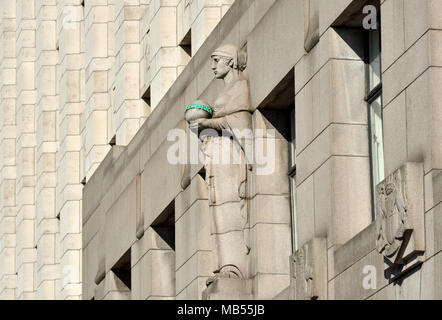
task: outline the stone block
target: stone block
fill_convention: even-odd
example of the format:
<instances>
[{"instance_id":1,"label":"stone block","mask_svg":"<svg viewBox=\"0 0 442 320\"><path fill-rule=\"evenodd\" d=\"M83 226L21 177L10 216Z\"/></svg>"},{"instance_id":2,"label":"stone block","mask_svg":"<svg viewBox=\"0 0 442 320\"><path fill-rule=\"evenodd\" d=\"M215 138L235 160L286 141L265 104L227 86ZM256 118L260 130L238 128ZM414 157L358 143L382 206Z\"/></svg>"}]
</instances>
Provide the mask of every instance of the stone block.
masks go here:
<instances>
[{"instance_id":1,"label":"stone block","mask_svg":"<svg viewBox=\"0 0 442 320\"><path fill-rule=\"evenodd\" d=\"M407 122L406 115L407 117L406 106L405 93L402 93L389 104L383 111L383 115L384 149L385 172L388 176L391 173L403 163L407 160Z\"/></svg>"},{"instance_id":2,"label":"stone block","mask_svg":"<svg viewBox=\"0 0 442 320\"><path fill-rule=\"evenodd\" d=\"M314 198L314 210L310 207L309 211L305 212L303 217L305 221L309 214L314 214L314 233L315 237L326 237L328 230L328 226L330 225L332 208L333 191L333 174L331 169L333 160L329 158L313 175L313 184L314 190L309 189L313 192ZM307 195L310 202L311 196ZM297 211L297 202L296 204L296 213ZM310 222L307 223L311 226Z\"/></svg>"},{"instance_id":3,"label":"stone block","mask_svg":"<svg viewBox=\"0 0 442 320\"><path fill-rule=\"evenodd\" d=\"M229 278L223 279L218 279L207 288L203 293L203 300L252 300L253 296L252 291L252 280L248 280Z\"/></svg>"},{"instance_id":4,"label":"stone block","mask_svg":"<svg viewBox=\"0 0 442 320\"><path fill-rule=\"evenodd\" d=\"M153 250L146 253L145 267L144 272L149 269L148 276L145 280L146 286L147 298L152 296L167 297L175 297L175 253L171 250Z\"/></svg>"},{"instance_id":5,"label":"stone block","mask_svg":"<svg viewBox=\"0 0 442 320\"><path fill-rule=\"evenodd\" d=\"M405 51L405 34L404 11L404 0L387 0L381 6L381 11L382 17L381 21L382 55L382 66L383 72L389 68Z\"/></svg>"},{"instance_id":6,"label":"stone block","mask_svg":"<svg viewBox=\"0 0 442 320\"><path fill-rule=\"evenodd\" d=\"M131 260L132 266L135 266L143 257L149 250L170 250L171 248L169 244L153 229L149 226L144 233L143 237L134 243L131 248Z\"/></svg>"},{"instance_id":7,"label":"stone block","mask_svg":"<svg viewBox=\"0 0 442 320\"><path fill-rule=\"evenodd\" d=\"M180 166L169 164L167 157L168 149L172 143L167 143L163 144L157 152L150 158L145 167L142 176L142 199L141 210L145 216L145 226L149 226L177 196L181 190L180 181L181 181ZM150 196L148 197L143 197L144 193ZM156 181L155 185L149 182L152 181ZM168 172L167 176L162 173Z\"/></svg>"},{"instance_id":8,"label":"stone block","mask_svg":"<svg viewBox=\"0 0 442 320\"><path fill-rule=\"evenodd\" d=\"M328 268L333 270L332 274L329 272L329 278L333 278L337 275L345 271L349 267L354 264L355 261L364 257L376 248L376 227L375 223L371 223L367 228L363 230L350 240L346 242L346 243L339 247L330 249L333 257L328 259L333 261L333 268Z\"/></svg>"},{"instance_id":9,"label":"stone block","mask_svg":"<svg viewBox=\"0 0 442 320\"><path fill-rule=\"evenodd\" d=\"M408 50L388 69L383 72L383 104L387 105L399 94L417 78L430 66L429 41L429 34L427 33L422 37Z\"/></svg>"},{"instance_id":10,"label":"stone block","mask_svg":"<svg viewBox=\"0 0 442 320\"><path fill-rule=\"evenodd\" d=\"M178 195L175 200L175 220L178 220L196 201L201 200L207 200L208 198L207 185L205 181L202 176L198 174L194 176L188 188L187 188Z\"/></svg>"},{"instance_id":11,"label":"stone block","mask_svg":"<svg viewBox=\"0 0 442 320\"><path fill-rule=\"evenodd\" d=\"M287 141L284 139L275 139L271 137L266 138L256 137L254 141L254 148L255 152L254 163L252 167L252 172L249 172L250 181L249 186L249 196L253 197L259 194L274 195L287 195L289 192L288 165L288 155L289 147Z\"/></svg>"},{"instance_id":12,"label":"stone block","mask_svg":"<svg viewBox=\"0 0 442 320\"><path fill-rule=\"evenodd\" d=\"M361 124L367 124L367 119L365 97L365 66L364 62L355 57L351 57L355 60L338 59L330 61L330 88L326 88L327 80L321 80L320 85L320 95L330 95L330 111L332 121L336 123ZM321 109L316 114L316 118L320 117ZM325 73L322 77L327 77L326 70Z\"/></svg>"},{"instance_id":13,"label":"stone block","mask_svg":"<svg viewBox=\"0 0 442 320\"><path fill-rule=\"evenodd\" d=\"M442 253L438 253L438 254L425 261L422 267L421 273L420 288L420 299L425 300L437 300L441 299L442 295L442 287L440 279L442 275L440 270L442 269Z\"/></svg>"},{"instance_id":14,"label":"stone block","mask_svg":"<svg viewBox=\"0 0 442 320\"><path fill-rule=\"evenodd\" d=\"M208 201L197 201L175 224L175 234L176 256L176 269L178 269L195 254L199 251L211 251L210 234L210 226Z\"/></svg>"},{"instance_id":15,"label":"stone block","mask_svg":"<svg viewBox=\"0 0 442 320\"><path fill-rule=\"evenodd\" d=\"M289 269L288 258L292 252L291 231L290 224L258 224L250 230L251 243L250 262L250 274L253 276L266 273L271 274L289 274Z\"/></svg>"},{"instance_id":16,"label":"stone block","mask_svg":"<svg viewBox=\"0 0 442 320\"><path fill-rule=\"evenodd\" d=\"M365 299L371 296L390 282L384 277L385 264L382 256L377 253L375 249L358 261L355 260L353 264L342 273L330 281L331 289L328 294L337 300L354 300Z\"/></svg>"},{"instance_id":17,"label":"stone block","mask_svg":"<svg viewBox=\"0 0 442 320\"><path fill-rule=\"evenodd\" d=\"M303 22L304 12L298 8L302 8L302 2L298 0L293 0L285 1L277 1L260 21L248 37L247 42L247 49L249 53L248 62L248 71L250 79L250 83L251 103L253 108L257 108L266 97L279 82L284 78L287 73L304 54L304 31ZM274 61L274 63L264 63L267 61Z\"/></svg>"},{"instance_id":18,"label":"stone block","mask_svg":"<svg viewBox=\"0 0 442 320\"><path fill-rule=\"evenodd\" d=\"M212 253L207 251L200 251L195 254L182 266L177 270L175 274L176 278L176 292L178 293L190 285L195 279L202 278L207 278L212 276Z\"/></svg>"},{"instance_id":19,"label":"stone block","mask_svg":"<svg viewBox=\"0 0 442 320\"><path fill-rule=\"evenodd\" d=\"M289 286L290 282L290 278L289 274L257 274L252 281L253 281L253 299L260 300L270 300L274 299L285 289Z\"/></svg>"},{"instance_id":20,"label":"stone block","mask_svg":"<svg viewBox=\"0 0 442 320\"><path fill-rule=\"evenodd\" d=\"M210 7L208 6L203 8L192 22L192 52L195 52L203 45L204 41L210 34L221 19L221 11L219 7Z\"/></svg>"},{"instance_id":21,"label":"stone block","mask_svg":"<svg viewBox=\"0 0 442 320\"><path fill-rule=\"evenodd\" d=\"M424 176L425 190L425 212L436 206L440 204L442 200L442 170L433 170Z\"/></svg>"},{"instance_id":22,"label":"stone block","mask_svg":"<svg viewBox=\"0 0 442 320\"><path fill-rule=\"evenodd\" d=\"M333 192L332 199L332 224L328 233L331 242L329 246L333 244L343 244L352 238L361 231L365 229L372 221L371 200L370 173L368 157L352 157L332 157L332 174L333 180L332 188ZM355 216L354 212L359 212Z\"/></svg>"},{"instance_id":23,"label":"stone block","mask_svg":"<svg viewBox=\"0 0 442 320\"><path fill-rule=\"evenodd\" d=\"M296 232L296 236L297 240L299 246L302 246L314 237L314 219L313 219L315 212L315 205L314 201L315 197L313 179L313 175L300 184L297 184L296 193L296 220L297 226L303 226L297 228Z\"/></svg>"},{"instance_id":24,"label":"stone block","mask_svg":"<svg viewBox=\"0 0 442 320\"><path fill-rule=\"evenodd\" d=\"M321 133L317 138L313 140L311 144L305 149L301 151L297 151L297 171L296 180L298 186L306 179L330 157L331 153L331 131L329 127Z\"/></svg>"},{"instance_id":25,"label":"stone block","mask_svg":"<svg viewBox=\"0 0 442 320\"><path fill-rule=\"evenodd\" d=\"M206 288L206 283L207 277L199 277L193 281L184 289L181 292L177 294L176 299L177 300L202 300L203 296L202 297L203 292Z\"/></svg>"},{"instance_id":26,"label":"stone block","mask_svg":"<svg viewBox=\"0 0 442 320\"><path fill-rule=\"evenodd\" d=\"M128 249L135 243L136 237L135 235L136 231L136 184L134 180L119 197L119 201L116 201L114 205L106 212L105 225L105 233L106 267L106 271L110 270L113 266Z\"/></svg>"},{"instance_id":27,"label":"stone block","mask_svg":"<svg viewBox=\"0 0 442 320\"><path fill-rule=\"evenodd\" d=\"M290 197L287 195L256 195L252 200L251 198L249 202L250 208L250 226L253 227L257 224L266 223L270 224L274 223L283 224L291 224L290 205Z\"/></svg>"},{"instance_id":28,"label":"stone block","mask_svg":"<svg viewBox=\"0 0 442 320\"><path fill-rule=\"evenodd\" d=\"M442 230L442 205L439 204L425 214L425 257L427 258L431 257L436 254L442 250L442 239L438 236Z\"/></svg>"}]
</instances>

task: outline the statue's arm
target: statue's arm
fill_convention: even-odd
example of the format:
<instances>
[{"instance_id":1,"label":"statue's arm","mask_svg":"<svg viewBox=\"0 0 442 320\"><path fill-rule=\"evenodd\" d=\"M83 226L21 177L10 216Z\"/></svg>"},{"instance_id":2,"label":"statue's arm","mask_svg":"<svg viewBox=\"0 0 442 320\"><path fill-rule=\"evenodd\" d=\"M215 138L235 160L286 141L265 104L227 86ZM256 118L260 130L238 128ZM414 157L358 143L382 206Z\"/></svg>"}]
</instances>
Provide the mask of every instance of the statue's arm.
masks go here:
<instances>
[{"instance_id":1,"label":"statue's arm","mask_svg":"<svg viewBox=\"0 0 442 320\"><path fill-rule=\"evenodd\" d=\"M217 118L207 119L202 119L198 120L198 129L201 131L207 129L213 129L217 131L220 131L224 130L229 129L229 126L226 117L221 117Z\"/></svg>"}]
</instances>

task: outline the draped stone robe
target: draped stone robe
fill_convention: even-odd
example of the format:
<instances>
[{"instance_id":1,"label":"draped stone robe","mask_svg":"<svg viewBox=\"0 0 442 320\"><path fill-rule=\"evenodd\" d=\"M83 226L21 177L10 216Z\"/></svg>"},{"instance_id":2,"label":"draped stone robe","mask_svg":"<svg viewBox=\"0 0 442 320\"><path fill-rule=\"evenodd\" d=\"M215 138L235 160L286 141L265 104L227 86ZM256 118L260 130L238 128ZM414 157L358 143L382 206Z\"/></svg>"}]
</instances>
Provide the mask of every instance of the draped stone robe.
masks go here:
<instances>
[{"instance_id":1,"label":"draped stone robe","mask_svg":"<svg viewBox=\"0 0 442 320\"><path fill-rule=\"evenodd\" d=\"M218 97L214 105L214 116L211 120L211 129L218 131L218 136L208 136L203 141L203 150L205 157L206 180L209 190L209 210L211 225L211 236L213 253L214 273L220 277L231 277L248 278L248 257L250 249L248 242L248 225L249 219L247 199L247 175L249 155L248 149L252 142L250 134L246 139L238 135L238 130L244 132L248 129L251 134L252 124L248 84L247 80L239 80L224 89Z\"/></svg>"}]
</instances>

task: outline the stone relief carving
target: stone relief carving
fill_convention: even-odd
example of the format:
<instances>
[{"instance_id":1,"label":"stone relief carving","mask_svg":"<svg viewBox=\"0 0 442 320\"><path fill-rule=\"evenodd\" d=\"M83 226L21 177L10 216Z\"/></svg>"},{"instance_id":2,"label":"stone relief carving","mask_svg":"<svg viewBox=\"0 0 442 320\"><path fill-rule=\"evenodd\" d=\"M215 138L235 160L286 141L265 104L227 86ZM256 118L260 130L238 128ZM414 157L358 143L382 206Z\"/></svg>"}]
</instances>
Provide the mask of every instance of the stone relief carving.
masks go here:
<instances>
[{"instance_id":1,"label":"stone relief carving","mask_svg":"<svg viewBox=\"0 0 442 320\"><path fill-rule=\"evenodd\" d=\"M313 295L313 273L312 269L311 260L309 256L309 247L305 246L304 248L299 249L296 253L294 257L294 261L295 265L297 283L299 290L297 290L297 297L307 299L311 299L318 298Z\"/></svg>"},{"instance_id":2,"label":"stone relief carving","mask_svg":"<svg viewBox=\"0 0 442 320\"><path fill-rule=\"evenodd\" d=\"M243 72L246 67L246 55L233 45L225 45L215 50L212 56L212 70L215 74L215 78L224 81L224 88L218 95L214 103L210 104L200 101L193 105L192 115L185 116L190 120L196 113L206 109L213 112L212 117L205 116L190 122L191 129L202 133L202 150L205 156L206 181L209 192L209 211L211 223L211 233L214 270L214 276L207 281L208 286L220 278L248 279L248 258L250 250L248 243L247 226L249 218L247 199L247 175L248 165L245 151L250 139L239 137L236 130L252 130L252 114L249 95L249 83ZM237 155L237 161L232 161L231 155ZM230 161L224 161L225 154L229 157ZM211 133L204 135L208 129Z\"/></svg>"},{"instance_id":3,"label":"stone relief carving","mask_svg":"<svg viewBox=\"0 0 442 320\"><path fill-rule=\"evenodd\" d=\"M405 192L404 180L402 178L401 170L397 170L382 183L378 185L377 192L377 211L381 217L378 219L377 244L378 252L383 253L386 257L391 258L398 252L404 237L405 229L405 220L407 213L407 202Z\"/></svg>"},{"instance_id":4,"label":"stone relief carving","mask_svg":"<svg viewBox=\"0 0 442 320\"><path fill-rule=\"evenodd\" d=\"M424 225L423 184L423 166L419 163L408 163L391 174L385 180L378 184L376 192L376 208L377 250L390 262L392 267L400 265L405 265L414 260L420 261L425 248Z\"/></svg>"},{"instance_id":5,"label":"stone relief carving","mask_svg":"<svg viewBox=\"0 0 442 320\"><path fill-rule=\"evenodd\" d=\"M292 290L293 296L291 298L298 300L307 300L326 299L327 295L327 261L326 238L315 238L297 250L292 257L292 268L291 272L293 277Z\"/></svg>"}]
</instances>

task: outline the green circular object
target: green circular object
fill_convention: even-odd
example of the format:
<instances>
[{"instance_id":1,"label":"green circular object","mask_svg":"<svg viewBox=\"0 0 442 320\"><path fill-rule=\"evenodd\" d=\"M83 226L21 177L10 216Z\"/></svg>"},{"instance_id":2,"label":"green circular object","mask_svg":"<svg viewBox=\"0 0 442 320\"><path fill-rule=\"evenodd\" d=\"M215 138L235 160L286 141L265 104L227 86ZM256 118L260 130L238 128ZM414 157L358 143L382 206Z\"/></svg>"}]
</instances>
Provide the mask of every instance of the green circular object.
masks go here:
<instances>
[{"instance_id":1,"label":"green circular object","mask_svg":"<svg viewBox=\"0 0 442 320\"><path fill-rule=\"evenodd\" d=\"M185 111L187 111L193 109L200 109L205 111L209 113L211 117L213 114L213 110L209 107L204 105L198 104L192 104L188 106L187 106Z\"/></svg>"}]
</instances>

